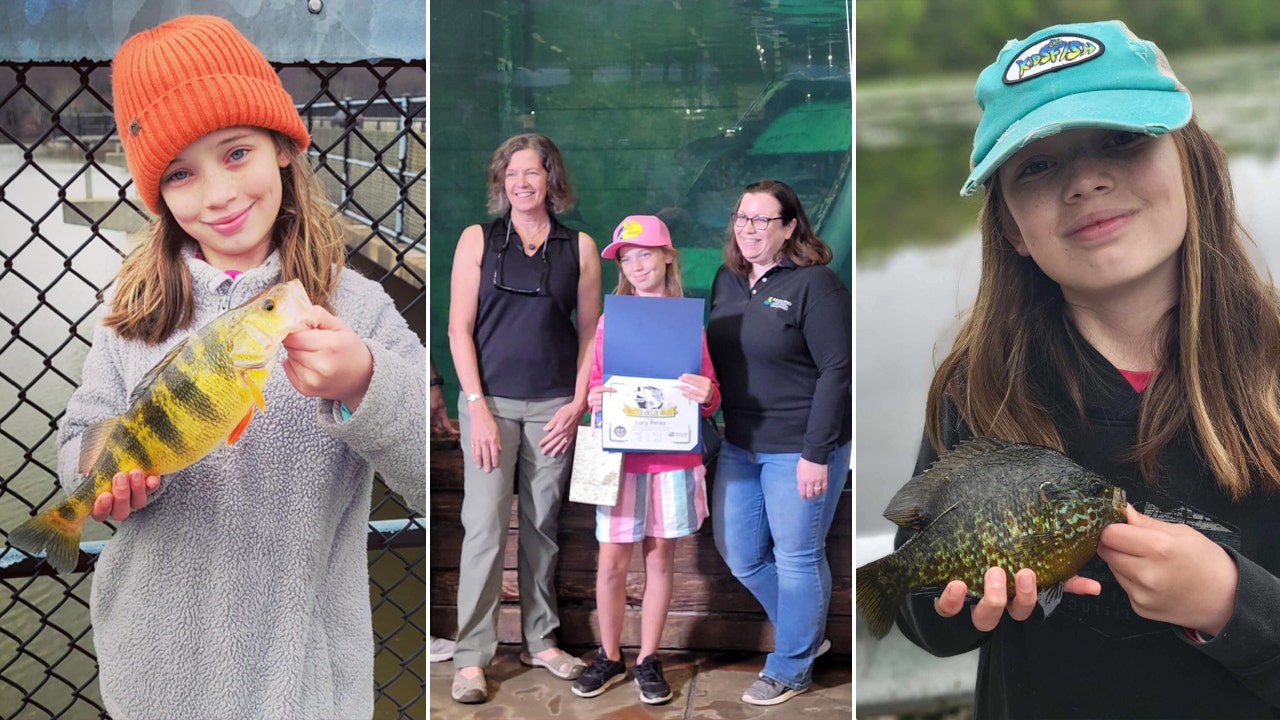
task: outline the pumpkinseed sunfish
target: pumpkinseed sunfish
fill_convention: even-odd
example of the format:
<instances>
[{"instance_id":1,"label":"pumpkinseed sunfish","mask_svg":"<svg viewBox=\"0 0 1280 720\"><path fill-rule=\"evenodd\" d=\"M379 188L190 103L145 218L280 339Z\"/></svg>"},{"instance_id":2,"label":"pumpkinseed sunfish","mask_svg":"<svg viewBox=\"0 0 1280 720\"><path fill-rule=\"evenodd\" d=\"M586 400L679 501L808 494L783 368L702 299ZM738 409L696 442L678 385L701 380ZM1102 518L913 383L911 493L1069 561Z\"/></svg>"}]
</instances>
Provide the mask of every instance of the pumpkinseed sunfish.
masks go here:
<instances>
[{"instance_id":1,"label":"pumpkinseed sunfish","mask_svg":"<svg viewBox=\"0 0 1280 720\"><path fill-rule=\"evenodd\" d=\"M1125 521L1125 493L1053 449L992 438L977 438L963 443L904 485L891 501L884 515L896 524L920 530L892 554L856 569L856 604L876 639L889 633L896 611L911 591L959 580L966 583L970 596L980 596L985 572L996 565L1007 571L1009 597L1014 593L1014 573L1025 567L1035 571L1041 604L1048 615L1061 597L1061 584L1071 577L1095 554L1101 531L1108 524Z\"/></svg>"}]
</instances>

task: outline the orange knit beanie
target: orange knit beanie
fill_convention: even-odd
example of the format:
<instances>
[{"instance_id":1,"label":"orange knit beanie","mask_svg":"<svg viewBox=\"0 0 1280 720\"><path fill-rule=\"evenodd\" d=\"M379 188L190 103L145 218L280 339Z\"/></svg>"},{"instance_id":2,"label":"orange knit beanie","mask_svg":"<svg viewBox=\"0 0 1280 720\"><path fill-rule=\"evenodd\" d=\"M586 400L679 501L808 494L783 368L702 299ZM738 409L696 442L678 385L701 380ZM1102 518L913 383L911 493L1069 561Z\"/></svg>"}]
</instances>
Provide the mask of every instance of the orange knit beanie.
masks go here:
<instances>
[{"instance_id":1,"label":"orange knit beanie","mask_svg":"<svg viewBox=\"0 0 1280 720\"><path fill-rule=\"evenodd\" d=\"M190 15L171 20L127 38L115 55L112 66L112 86L115 120L130 172L141 199L153 213L159 213L159 186L165 168L184 147L209 132L236 125L248 125L282 132L304 149L310 144L309 134L290 97L264 55L229 22L214 16Z\"/></svg>"}]
</instances>

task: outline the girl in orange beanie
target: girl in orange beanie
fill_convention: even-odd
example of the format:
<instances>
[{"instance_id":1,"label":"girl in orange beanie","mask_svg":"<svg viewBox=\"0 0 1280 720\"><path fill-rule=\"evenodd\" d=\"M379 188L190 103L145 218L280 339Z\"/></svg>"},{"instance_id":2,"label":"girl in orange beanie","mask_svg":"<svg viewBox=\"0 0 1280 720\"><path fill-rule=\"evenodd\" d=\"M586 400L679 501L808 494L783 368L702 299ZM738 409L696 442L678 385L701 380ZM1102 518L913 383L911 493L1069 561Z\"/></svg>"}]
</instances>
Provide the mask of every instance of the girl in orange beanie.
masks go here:
<instances>
[{"instance_id":1,"label":"girl in orange beanie","mask_svg":"<svg viewBox=\"0 0 1280 720\"><path fill-rule=\"evenodd\" d=\"M306 329L286 338L283 372L272 373L263 390L266 408L233 444L168 477L119 472L95 503L93 517L120 523L97 564L90 607L103 701L113 718L369 718L373 711L373 651L366 540L373 469L416 510L425 513L425 349L379 285L344 269L340 227L307 163L308 133L281 82L263 55L227 20L186 15L127 38L113 60L112 87L117 126L135 188L155 219L124 263L59 432L59 475L68 492L84 480L77 470L81 436L91 424L121 413L134 387L168 350L215 316L279 282L299 279L313 302Z\"/></svg>"}]
</instances>

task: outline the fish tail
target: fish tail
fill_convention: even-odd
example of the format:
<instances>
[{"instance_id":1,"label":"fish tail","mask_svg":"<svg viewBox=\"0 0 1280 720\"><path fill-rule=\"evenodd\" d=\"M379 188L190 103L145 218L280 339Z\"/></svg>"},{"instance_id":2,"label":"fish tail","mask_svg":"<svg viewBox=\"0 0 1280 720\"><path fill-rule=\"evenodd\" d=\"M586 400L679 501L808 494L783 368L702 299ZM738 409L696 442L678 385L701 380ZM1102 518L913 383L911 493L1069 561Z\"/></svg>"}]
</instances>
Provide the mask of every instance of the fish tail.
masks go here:
<instances>
[{"instance_id":1,"label":"fish tail","mask_svg":"<svg viewBox=\"0 0 1280 720\"><path fill-rule=\"evenodd\" d=\"M88 507L81 508L81 504L68 500L23 523L9 533L8 540L10 545L34 556L44 550L47 561L60 572L70 572L76 567L79 557L79 543L84 522L88 515Z\"/></svg>"},{"instance_id":2,"label":"fish tail","mask_svg":"<svg viewBox=\"0 0 1280 720\"><path fill-rule=\"evenodd\" d=\"M891 555L858 568L855 573L856 582L855 589L857 607L861 612L871 634L877 639L881 639L887 635L892 627L897 609L905 597L906 589Z\"/></svg>"}]
</instances>

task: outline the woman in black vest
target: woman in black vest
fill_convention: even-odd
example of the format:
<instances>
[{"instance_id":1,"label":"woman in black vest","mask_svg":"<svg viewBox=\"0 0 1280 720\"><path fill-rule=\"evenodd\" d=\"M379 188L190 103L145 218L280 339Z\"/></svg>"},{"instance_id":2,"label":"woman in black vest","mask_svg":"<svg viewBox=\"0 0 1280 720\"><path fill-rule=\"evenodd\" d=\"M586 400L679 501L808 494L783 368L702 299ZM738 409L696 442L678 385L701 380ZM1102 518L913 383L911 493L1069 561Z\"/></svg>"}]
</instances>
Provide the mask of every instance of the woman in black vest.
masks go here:
<instances>
[{"instance_id":1,"label":"woman in black vest","mask_svg":"<svg viewBox=\"0 0 1280 720\"><path fill-rule=\"evenodd\" d=\"M507 140L493 153L488 168L488 208L499 220L467 227L459 239L452 268L448 339L461 390L458 405L464 461L463 541L458 592L458 631L452 699L475 704L488 699L484 671L496 651L503 554L514 479L519 477L519 587L525 664L544 667L561 679L574 680L586 665L557 647L554 632L559 626L554 579L561 494L570 470L576 427L586 408L590 353L601 308L600 266L595 243L587 234L565 227L554 216L573 207L574 195L558 147L544 135L526 133Z\"/></svg>"}]
</instances>

